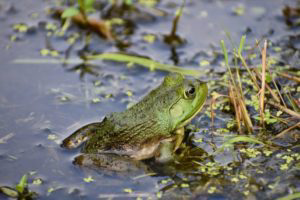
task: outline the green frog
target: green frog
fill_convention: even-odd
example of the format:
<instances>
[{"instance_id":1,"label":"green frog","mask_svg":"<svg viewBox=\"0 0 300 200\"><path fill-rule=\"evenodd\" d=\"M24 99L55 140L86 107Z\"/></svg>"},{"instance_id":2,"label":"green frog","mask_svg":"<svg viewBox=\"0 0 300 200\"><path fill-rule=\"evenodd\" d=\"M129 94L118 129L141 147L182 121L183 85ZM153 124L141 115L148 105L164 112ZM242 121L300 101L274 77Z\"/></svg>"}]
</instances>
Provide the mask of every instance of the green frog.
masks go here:
<instances>
[{"instance_id":1,"label":"green frog","mask_svg":"<svg viewBox=\"0 0 300 200\"><path fill-rule=\"evenodd\" d=\"M83 164L85 159L94 162L106 154L126 157L132 160L143 160L154 157L159 162L166 162L172 159L173 153L178 149L184 138L184 126L192 120L200 111L206 100L208 89L206 83L200 81L196 79L187 79L181 74L176 73L166 76L161 84L157 88L153 90L139 102L123 112L115 112L105 117L102 121L89 124L84 126L62 141L62 146L68 149L75 148L84 143L81 151L82 153L77 160L79 164Z\"/></svg>"}]
</instances>

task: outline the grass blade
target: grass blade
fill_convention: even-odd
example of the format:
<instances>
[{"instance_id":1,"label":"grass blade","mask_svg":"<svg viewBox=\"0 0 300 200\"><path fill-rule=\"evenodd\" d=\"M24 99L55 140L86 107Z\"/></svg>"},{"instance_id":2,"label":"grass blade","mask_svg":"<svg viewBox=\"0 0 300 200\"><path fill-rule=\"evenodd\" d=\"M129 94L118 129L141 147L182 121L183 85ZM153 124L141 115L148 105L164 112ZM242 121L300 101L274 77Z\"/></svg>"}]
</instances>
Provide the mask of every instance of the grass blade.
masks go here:
<instances>
[{"instance_id":1,"label":"grass blade","mask_svg":"<svg viewBox=\"0 0 300 200\"><path fill-rule=\"evenodd\" d=\"M129 63L136 64L149 68L150 70L154 70L156 69L165 71L181 73L185 75L198 76L199 76L203 73L198 70L190 69L183 68L176 66L165 64L160 63L156 61L146 58L130 55L118 53L105 53L101 54L93 55L85 57L89 60L97 60L95 59L103 60L107 60L119 62L125 62Z\"/></svg>"},{"instance_id":2,"label":"grass blade","mask_svg":"<svg viewBox=\"0 0 300 200\"><path fill-rule=\"evenodd\" d=\"M246 37L246 35L243 35L240 40L240 46L239 44L238 54L241 55L243 50L244 45Z\"/></svg>"}]
</instances>

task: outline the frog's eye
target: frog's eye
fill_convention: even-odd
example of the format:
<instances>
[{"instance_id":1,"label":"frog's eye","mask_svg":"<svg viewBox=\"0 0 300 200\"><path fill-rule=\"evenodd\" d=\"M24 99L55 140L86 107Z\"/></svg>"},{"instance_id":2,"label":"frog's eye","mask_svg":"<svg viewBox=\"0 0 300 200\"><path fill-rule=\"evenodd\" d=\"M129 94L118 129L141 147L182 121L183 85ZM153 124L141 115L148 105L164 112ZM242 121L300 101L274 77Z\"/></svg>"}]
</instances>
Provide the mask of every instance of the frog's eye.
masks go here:
<instances>
[{"instance_id":1,"label":"frog's eye","mask_svg":"<svg viewBox=\"0 0 300 200\"><path fill-rule=\"evenodd\" d=\"M185 98L187 99L191 99L195 97L196 91L195 87L192 85L188 85L188 86L185 91Z\"/></svg>"}]
</instances>

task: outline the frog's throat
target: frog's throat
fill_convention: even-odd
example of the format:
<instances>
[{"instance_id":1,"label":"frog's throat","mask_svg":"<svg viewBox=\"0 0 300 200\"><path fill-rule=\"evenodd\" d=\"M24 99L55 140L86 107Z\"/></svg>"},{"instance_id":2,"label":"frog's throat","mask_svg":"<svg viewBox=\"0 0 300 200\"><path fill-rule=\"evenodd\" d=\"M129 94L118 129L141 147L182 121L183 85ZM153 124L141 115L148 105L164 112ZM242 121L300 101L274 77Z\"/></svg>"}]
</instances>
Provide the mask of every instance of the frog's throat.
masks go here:
<instances>
[{"instance_id":1,"label":"frog's throat","mask_svg":"<svg viewBox=\"0 0 300 200\"><path fill-rule=\"evenodd\" d=\"M201 101L202 104L189 118L182 122L182 123L177 129L181 128L188 124L202 109L205 103L207 97L205 95L205 99L204 99L202 103Z\"/></svg>"}]
</instances>

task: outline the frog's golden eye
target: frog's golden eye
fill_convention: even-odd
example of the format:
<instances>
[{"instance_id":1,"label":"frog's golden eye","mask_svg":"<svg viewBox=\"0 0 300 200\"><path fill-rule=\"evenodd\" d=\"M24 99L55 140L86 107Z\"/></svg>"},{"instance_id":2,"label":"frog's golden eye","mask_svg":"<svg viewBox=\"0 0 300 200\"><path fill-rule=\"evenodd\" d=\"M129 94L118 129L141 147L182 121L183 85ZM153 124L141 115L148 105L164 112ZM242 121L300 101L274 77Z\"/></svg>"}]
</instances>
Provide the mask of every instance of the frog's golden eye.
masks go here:
<instances>
[{"instance_id":1,"label":"frog's golden eye","mask_svg":"<svg viewBox=\"0 0 300 200\"><path fill-rule=\"evenodd\" d=\"M192 85L188 85L188 87L186 89L184 94L186 99L193 99L194 98L196 94L196 90L194 86Z\"/></svg>"}]
</instances>

